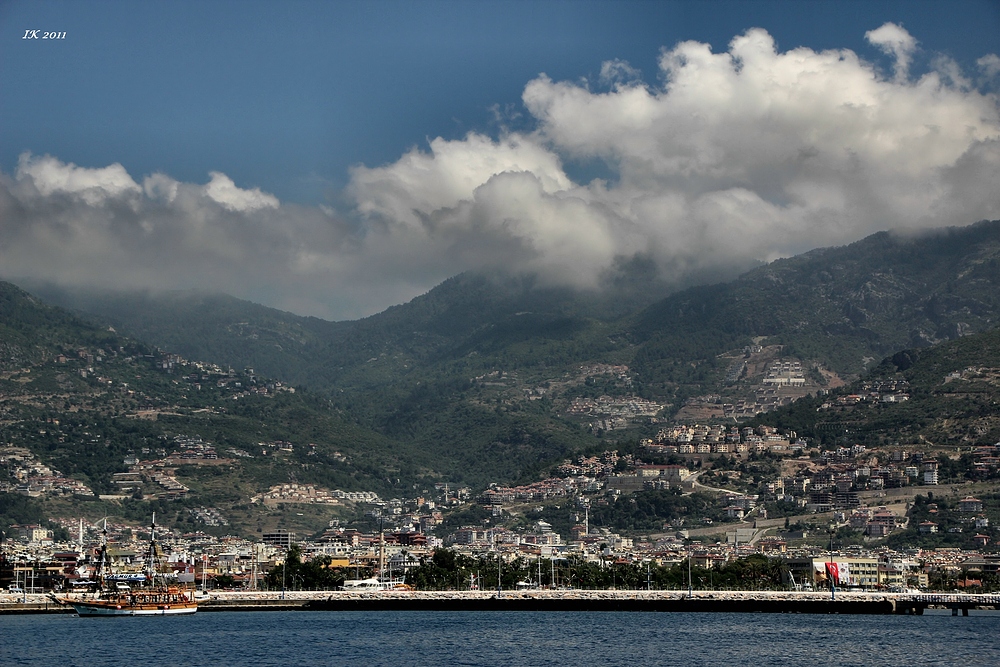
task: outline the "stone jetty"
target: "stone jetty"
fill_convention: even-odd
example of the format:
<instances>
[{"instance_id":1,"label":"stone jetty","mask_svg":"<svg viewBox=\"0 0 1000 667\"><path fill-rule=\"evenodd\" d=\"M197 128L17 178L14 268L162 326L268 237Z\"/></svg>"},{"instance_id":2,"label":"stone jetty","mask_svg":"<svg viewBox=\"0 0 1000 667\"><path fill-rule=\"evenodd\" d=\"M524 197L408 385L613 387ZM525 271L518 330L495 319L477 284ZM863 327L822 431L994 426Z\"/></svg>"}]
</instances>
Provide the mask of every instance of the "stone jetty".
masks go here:
<instances>
[{"instance_id":1,"label":"stone jetty","mask_svg":"<svg viewBox=\"0 0 1000 667\"><path fill-rule=\"evenodd\" d=\"M829 593L805 593L750 591L648 591L587 590L554 591L513 591L413 592L337 593L307 602L304 607L311 610L355 610L526 611L594 612L615 611L680 612L733 612L877 614L891 614L896 612L896 601L892 596L880 594L839 594L833 599Z\"/></svg>"},{"instance_id":2,"label":"stone jetty","mask_svg":"<svg viewBox=\"0 0 1000 667\"><path fill-rule=\"evenodd\" d=\"M269 611L292 610L330 611L546 611L579 612L629 611L668 612L735 612L837 614L921 614L928 605L955 609L1000 608L1000 595L927 595L838 591L833 596L828 592L736 591L689 591L563 590L486 591L413 591L391 590L364 592L329 591L211 592L199 600L199 611ZM0 594L0 613L73 613L73 609L55 604L44 595L13 596Z\"/></svg>"}]
</instances>

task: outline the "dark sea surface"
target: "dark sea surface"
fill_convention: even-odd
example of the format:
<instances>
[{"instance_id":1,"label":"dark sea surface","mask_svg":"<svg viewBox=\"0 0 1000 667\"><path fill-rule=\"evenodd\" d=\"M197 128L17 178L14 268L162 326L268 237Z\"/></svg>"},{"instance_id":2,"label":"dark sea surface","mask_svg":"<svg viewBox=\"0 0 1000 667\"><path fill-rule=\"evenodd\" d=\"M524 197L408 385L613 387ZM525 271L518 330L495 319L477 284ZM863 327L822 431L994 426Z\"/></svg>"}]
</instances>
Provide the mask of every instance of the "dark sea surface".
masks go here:
<instances>
[{"instance_id":1,"label":"dark sea surface","mask_svg":"<svg viewBox=\"0 0 1000 667\"><path fill-rule=\"evenodd\" d=\"M244 667L462 665L522 667L541 665L634 665L815 667L821 665L1000 666L1000 613L973 611L969 617L951 617L950 612L905 616L605 612L601 613L465 612L207 612L185 617L80 618L73 615L0 616L0 667L178 667L218 665Z\"/></svg>"}]
</instances>

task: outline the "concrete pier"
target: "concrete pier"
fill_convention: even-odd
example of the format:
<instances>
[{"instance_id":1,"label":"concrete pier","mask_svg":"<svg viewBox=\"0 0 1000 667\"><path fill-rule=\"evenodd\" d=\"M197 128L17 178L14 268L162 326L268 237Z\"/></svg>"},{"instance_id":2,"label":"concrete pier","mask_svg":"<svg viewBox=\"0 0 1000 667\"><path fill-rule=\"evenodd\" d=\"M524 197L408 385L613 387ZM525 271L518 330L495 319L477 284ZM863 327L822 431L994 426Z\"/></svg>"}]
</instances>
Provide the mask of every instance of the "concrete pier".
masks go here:
<instances>
[{"instance_id":1,"label":"concrete pier","mask_svg":"<svg viewBox=\"0 0 1000 667\"><path fill-rule=\"evenodd\" d=\"M894 602L886 600L774 599L755 598L647 597L540 597L512 594L507 596L484 598L453 598L431 597L348 599L332 596L326 600L309 601L304 608L311 610L350 611L374 611L378 610L395 611L417 610L436 611L518 611L541 612L723 612L833 614L894 614Z\"/></svg>"},{"instance_id":2,"label":"concrete pier","mask_svg":"<svg viewBox=\"0 0 1000 667\"><path fill-rule=\"evenodd\" d=\"M834 600L828 592L733 591L657 591L597 590L548 590L504 591L498 596L496 591L393 591L368 592L322 591L250 592L211 592L199 602L199 612L228 611L282 611L301 610L324 611L517 611L597 612L608 611L786 613L824 614L919 615L928 607L949 608L968 616L969 609L1000 608L1000 595L936 594L903 594L838 591ZM74 613L72 608L59 605L41 594L24 596L0 596L0 614Z\"/></svg>"}]
</instances>

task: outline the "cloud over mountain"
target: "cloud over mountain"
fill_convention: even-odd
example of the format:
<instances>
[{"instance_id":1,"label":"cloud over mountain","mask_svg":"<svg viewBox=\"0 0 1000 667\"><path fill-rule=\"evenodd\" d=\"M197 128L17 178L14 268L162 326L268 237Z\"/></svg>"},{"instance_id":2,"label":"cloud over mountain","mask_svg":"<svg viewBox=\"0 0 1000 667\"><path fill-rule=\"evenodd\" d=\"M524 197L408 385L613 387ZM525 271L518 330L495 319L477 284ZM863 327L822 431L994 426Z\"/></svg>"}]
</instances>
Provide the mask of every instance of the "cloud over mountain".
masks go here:
<instances>
[{"instance_id":1,"label":"cloud over mountain","mask_svg":"<svg viewBox=\"0 0 1000 667\"><path fill-rule=\"evenodd\" d=\"M593 91L587 82L555 82L543 75L526 84L522 102L538 124L530 135L513 134L493 143L473 134L461 142L432 143L430 153L410 154L390 166L356 171L353 192L364 211L392 225L419 217L428 235L440 228L506 237L527 253L503 259L547 274L554 280L585 283L615 256L643 253L673 267L708 267L729 261L766 260L822 245L847 242L885 228L911 229L972 222L999 213L1000 194L983 180L997 180L1000 130L996 99L973 90L950 74L955 64L940 58L937 70L910 81L907 72L916 41L899 26L888 24L867 34L873 44L895 56L894 76L886 77L851 51L817 51L801 48L781 53L768 33L756 28L732 40L728 53L712 53L709 45L686 41L660 54L661 84L639 82L625 63L611 63L601 70L611 89ZM562 160L602 160L618 178L564 187ZM463 190L450 189L451 200L427 199L418 179L433 171L448 182L469 174ZM535 176L535 180L482 174L482 165ZM392 192L393 210L378 204ZM543 149L554 157L546 162L536 157ZM982 187L963 186L971 175Z\"/></svg>"},{"instance_id":2,"label":"cloud over mountain","mask_svg":"<svg viewBox=\"0 0 1000 667\"><path fill-rule=\"evenodd\" d=\"M983 55L980 73L964 73L943 55L919 78L909 73L918 42L900 26L888 24L865 34L872 46L892 56L894 68L889 74L850 51L779 50L768 32L755 28L735 38L723 54L699 42L682 42L660 53L658 79L647 82L625 61L606 62L599 82L554 81L542 74L525 85L522 102L534 121L530 129L491 136L473 132L458 140L433 139L426 150L412 149L391 164L353 169L346 194L353 207L343 215L286 203L257 188L241 189L227 175L213 171L206 185L179 182L162 173L136 180L120 165L91 169L61 162L57 157L23 155L14 176L0 179L0 266L5 276L27 276L103 286L208 287L302 313L345 318L369 313L409 298L462 269L495 268L534 272L550 283L594 287L616 261L638 255L651 259L666 279L793 254L817 246L846 243L881 229L914 230L1000 217L1000 115L996 97L972 86L998 77L997 55ZM602 163L612 178L575 183L566 164Z\"/></svg>"}]
</instances>

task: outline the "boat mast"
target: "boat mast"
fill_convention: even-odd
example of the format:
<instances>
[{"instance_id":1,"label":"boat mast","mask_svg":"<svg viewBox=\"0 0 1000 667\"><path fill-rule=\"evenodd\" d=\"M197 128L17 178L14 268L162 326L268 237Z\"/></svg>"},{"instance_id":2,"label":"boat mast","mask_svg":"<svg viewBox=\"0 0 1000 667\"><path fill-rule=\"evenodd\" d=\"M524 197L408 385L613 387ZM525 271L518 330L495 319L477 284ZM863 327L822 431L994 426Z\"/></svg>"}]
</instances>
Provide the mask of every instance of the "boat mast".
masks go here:
<instances>
[{"instance_id":1,"label":"boat mast","mask_svg":"<svg viewBox=\"0 0 1000 667\"><path fill-rule=\"evenodd\" d=\"M379 520L380 518L379 565L378 579L381 582L385 576L385 543L383 521L383 517L380 512Z\"/></svg>"},{"instance_id":2,"label":"boat mast","mask_svg":"<svg viewBox=\"0 0 1000 667\"><path fill-rule=\"evenodd\" d=\"M252 547L251 575L251 579L249 589L254 591L257 590L258 564L258 559L257 546L255 543Z\"/></svg>"},{"instance_id":3,"label":"boat mast","mask_svg":"<svg viewBox=\"0 0 1000 667\"><path fill-rule=\"evenodd\" d=\"M155 586L156 562L156 549L155 526L155 511L152 517L152 521L150 527L150 539L146 565L147 572L146 573L147 579L150 586Z\"/></svg>"},{"instance_id":4,"label":"boat mast","mask_svg":"<svg viewBox=\"0 0 1000 667\"><path fill-rule=\"evenodd\" d=\"M95 573L98 590L104 590L104 584L106 572L110 567L108 552L108 541L107 520L105 516L102 531L102 541Z\"/></svg>"}]
</instances>

